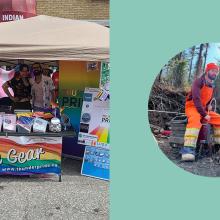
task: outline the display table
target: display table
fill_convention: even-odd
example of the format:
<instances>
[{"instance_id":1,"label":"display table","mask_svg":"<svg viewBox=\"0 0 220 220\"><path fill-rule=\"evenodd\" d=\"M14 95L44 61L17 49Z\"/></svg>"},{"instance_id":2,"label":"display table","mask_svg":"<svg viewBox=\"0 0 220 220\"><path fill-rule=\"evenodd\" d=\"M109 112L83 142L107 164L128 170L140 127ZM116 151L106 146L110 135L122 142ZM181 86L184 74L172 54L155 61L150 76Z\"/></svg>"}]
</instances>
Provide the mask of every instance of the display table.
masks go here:
<instances>
[{"instance_id":1,"label":"display table","mask_svg":"<svg viewBox=\"0 0 220 220\"><path fill-rule=\"evenodd\" d=\"M39 133L29 133L7 132L0 132L0 175L21 175L44 174L55 174L59 176L59 180L61 183L61 166L62 144L62 137L76 137L76 132L72 131L66 131L68 132L51 133L53 132Z\"/></svg>"}]
</instances>

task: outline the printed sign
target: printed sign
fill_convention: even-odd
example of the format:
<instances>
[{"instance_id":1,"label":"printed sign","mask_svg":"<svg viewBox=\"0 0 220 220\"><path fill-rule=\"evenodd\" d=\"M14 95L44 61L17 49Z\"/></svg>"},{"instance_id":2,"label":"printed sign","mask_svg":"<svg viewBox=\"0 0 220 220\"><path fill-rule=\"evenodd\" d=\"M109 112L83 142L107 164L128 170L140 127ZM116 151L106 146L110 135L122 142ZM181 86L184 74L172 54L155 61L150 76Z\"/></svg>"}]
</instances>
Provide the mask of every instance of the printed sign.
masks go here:
<instances>
[{"instance_id":1,"label":"printed sign","mask_svg":"<svg viewBox=\"0 0 220 220\"><path fill-rule=\"evenodd\" d=\"M18 20L27 18L31 17L36 16L36 0L1 0L0 3L0 22L5 22Z\"/></svg>"},{"instance_id":2,"label":"printed sign","mask_svg":"<svg viewBox=\"0 0 220 220\"><path fill-rule=\"evenodd\" d=\"M109 103L109 98L105 99L106 100L101 100L97 98L99 94L100 90L101 89L91 88L86 88L84 94L83 104L82 109L80 123L80 131L78 137L78 143L81 144L100 147L109 148L110 130L110 126Z\"/></svg>"},{"instance_id":3,"label":"printed sign","mask_svg":"<svg viewBox=\"0 0 220 220\"><path fill-rule=\"evenodd\" d=\"M12 136L7 137L0 137L0 174L26 175L35 174L40 174L51 173L59 175L61 172L61 163L62 141L62 137L48 137L26 136L22 136L18 137Z\"/></svg>"},{"instance_id":4,"label":"printed sign","mask_svg":"<svg viewBox=\"0 0 220 220\"><path fill-rule=\"evenodd\" d=\"M105 149L96 147L86 146L84 156L81 173L83 175L97 178L105 180L109 180L110 176L110 154L108 149Z\"/></svg>"}]
</instances>

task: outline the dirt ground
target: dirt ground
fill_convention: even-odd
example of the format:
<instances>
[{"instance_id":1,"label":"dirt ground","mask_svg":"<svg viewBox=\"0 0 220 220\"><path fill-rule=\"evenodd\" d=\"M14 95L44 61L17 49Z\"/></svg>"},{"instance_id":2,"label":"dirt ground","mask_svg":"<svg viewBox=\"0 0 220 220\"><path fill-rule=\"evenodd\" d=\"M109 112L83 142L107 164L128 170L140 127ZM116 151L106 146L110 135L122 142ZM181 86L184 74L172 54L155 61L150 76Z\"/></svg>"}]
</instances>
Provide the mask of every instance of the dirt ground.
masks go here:
<instances>
[{"instance_id":1,"label":"dirt ground","mask_svg":"<svg viewBox=\"0 0 220 220\"><path fill-rule=\"evenodd\" d=\"M185 170L194 174L203 176L212 177L219 177L220 175L220 169L219 158L218 154L214 155L214 157L203 157L199 159L194 162L182 162L181 159L179 152L179 148L174 148L169 145L169 141L167 137L159 137L161 138L156 137L157 141L160 148L167 157L172 161L179 167Z\"/></svg>"}]
</instances>

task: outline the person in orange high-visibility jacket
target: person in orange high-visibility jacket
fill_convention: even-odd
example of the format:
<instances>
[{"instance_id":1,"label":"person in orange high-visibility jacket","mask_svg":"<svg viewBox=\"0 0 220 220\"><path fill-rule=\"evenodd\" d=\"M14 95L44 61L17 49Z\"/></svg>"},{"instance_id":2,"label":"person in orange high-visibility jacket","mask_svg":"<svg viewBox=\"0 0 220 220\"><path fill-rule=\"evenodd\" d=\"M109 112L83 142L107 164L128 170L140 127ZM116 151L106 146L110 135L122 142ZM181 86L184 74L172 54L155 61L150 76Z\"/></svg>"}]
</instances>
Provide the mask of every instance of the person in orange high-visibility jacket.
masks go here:
<instances>
[{"instance_id":1,"label":"person in orange high-visibility jacket","mask_svg":"<svg viewBox=\"0 0 220 220\"><path fill-rule=\"evenodd\" d=\"M198 137L202 125L201 120L204 120L209 123L213 125L214 131L214 138L215 144L220 144L220 115L212 111L211 112L211 107L210 102L213 96L214 82L219 73L219 67L214 63L208 63L205 70L205 74L198 78L193 82L192 88L190 92L186 98L185 109L185 113L188 119L184 139L184 146L182 147L180 152L182 157L182 161L195 161L195 150Z\"/></svg>"}]
</instances>

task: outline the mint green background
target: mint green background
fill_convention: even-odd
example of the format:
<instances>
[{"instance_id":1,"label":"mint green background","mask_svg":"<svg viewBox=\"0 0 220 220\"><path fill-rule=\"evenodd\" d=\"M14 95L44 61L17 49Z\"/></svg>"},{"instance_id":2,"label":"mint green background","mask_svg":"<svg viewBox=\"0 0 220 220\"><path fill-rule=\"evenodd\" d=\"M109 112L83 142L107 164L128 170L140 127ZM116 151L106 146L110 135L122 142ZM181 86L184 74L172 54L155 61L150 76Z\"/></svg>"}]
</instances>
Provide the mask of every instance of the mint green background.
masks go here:
<instances>
[{"instance_id":1,"label":"mint green background","mask_svg":"<svg viewBox=\"0 0 220 220\"><path fill-rule=\"evenodd\" d=\"M220 199L220 178L212 178L197 176L187 172L179 168L166 158L157 146L148 127L147 110L147 101L151 86L157 74L165 63L173 56L184 49L200 43L213 42L220 42L220 2L216 0L203 1L193 0L178 1L173 0L139 1L111 0L111 80L112 84L111 91L111 176L111 219L170 219L207 219L219 219Z\"/></svg>"}]
</instances>

